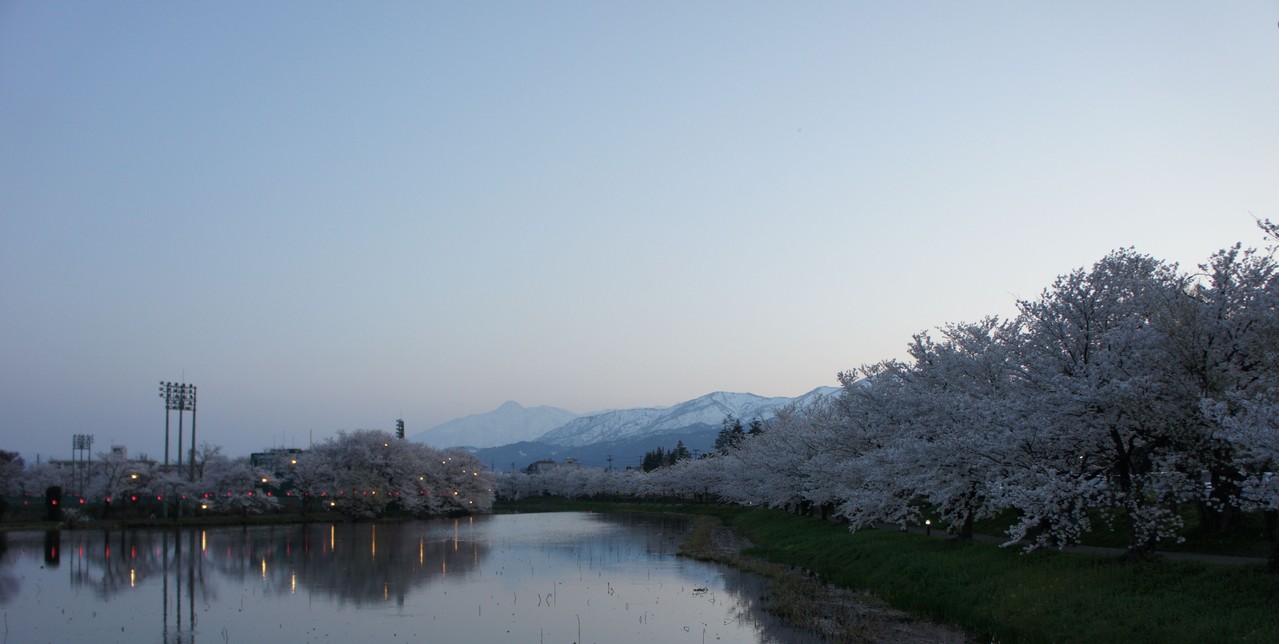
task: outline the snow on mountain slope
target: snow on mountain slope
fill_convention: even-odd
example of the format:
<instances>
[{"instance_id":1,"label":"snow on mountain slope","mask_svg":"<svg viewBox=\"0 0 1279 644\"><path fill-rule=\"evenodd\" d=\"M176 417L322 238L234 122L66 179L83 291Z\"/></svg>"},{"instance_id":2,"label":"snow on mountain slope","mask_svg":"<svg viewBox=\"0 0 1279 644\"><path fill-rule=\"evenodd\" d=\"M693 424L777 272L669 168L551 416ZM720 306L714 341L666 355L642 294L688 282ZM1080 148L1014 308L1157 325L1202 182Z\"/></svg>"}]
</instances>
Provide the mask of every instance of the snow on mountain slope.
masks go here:
<instances>
[{"instance_id":1,"label":"snow on mountain slope","mask_svg":"<svg viewBox=\"0 0 1279 644\"><path fill-rule=\"evenodd\" d=\"M515 402L507 402L490 412L471 415L449 421L410 436L410 440L427 444L433 447L444 448L463 446L479 448L493 447L532 440L576 418L577 414L560 408L544 406L526 408Z\"/></svg>"},{"instance_id":2,"label":"snow on mountain slope","mask_svg":"<svg viewBox=\"0 0 1279 644\"><path fill-rule=\"evenodd\" d=\"M579 417L541 436L537 441L563 447L575 447L623 440L645 435L667 433L698 425L719 427L726 416L731 415L746 423L755 418L765 420L771 417L777 409L796 401L804 401L818 395L827 395L839 391L834 387L821 387L796 398L780 397L765 397L747 393L716 392L666 408L643 408L616 410Z\"/></svg>"}]
</instances>

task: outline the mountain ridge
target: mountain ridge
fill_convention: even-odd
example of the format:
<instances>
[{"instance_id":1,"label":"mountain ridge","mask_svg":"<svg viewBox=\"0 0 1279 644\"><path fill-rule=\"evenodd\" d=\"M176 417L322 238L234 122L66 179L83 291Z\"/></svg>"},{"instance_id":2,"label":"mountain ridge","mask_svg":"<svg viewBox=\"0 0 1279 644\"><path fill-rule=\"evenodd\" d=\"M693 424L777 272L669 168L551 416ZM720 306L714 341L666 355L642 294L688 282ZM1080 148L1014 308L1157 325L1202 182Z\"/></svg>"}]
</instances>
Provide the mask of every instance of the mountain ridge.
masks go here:
<instances>
[{"instance_id":1,"label":"mountain ridge","mask_svg":"<svg viewBox=\"0 0 1279 644\"><path fill-rule=\"evenodd\" d=\"M427 444L439 448L461 447L486 448L536 439L547 432L577 417L575 413L561 408L546 406L525 407L516 401L507 401L490 412L474 414L450 420L409 436L410 440Z\"/></svg>"},{"instance_id":2,"label":"mountain ridge","mask_svg":"<svg viewBox=\"0 0 1279 644\"><path fill-rule=\"evenodd\" d=\"M797 397L767 397L754 394L717 391L666 407L647 407L610 410L575 416L537 435L493 429L491 424L502 418L515 423L519 412L542 408L528 408L509 402L486 414L476 414L449 422L409 437L422 442L425 435L437 440L450 435L458 440L446 447L465 446L495 467L522 467L536 460L575 458L587 466L628 465L645 451L661 446L672 447L682 439L690 450L709 451L725 417L732 416L746 423L755 419L766 421L780 408L793 403L803 403L817 396L834 395L839 387L819 387ZM465 434L467 428L477 431L489 431L489 439L476 441L476 436ZM492 436L512 436L517 434L522 437L502 443L495 443ZM609 456L616 456L616 463L608 463Z\"/></svg>"},{"instance_id":3,"label":"mountain ridge","mask_svg":"<svg viewBox=\"0 0 1279 644\"><path fill-rule=\"evenodd\" d=\"M747 421L757 418L764 420L772 416L775 410L793 402L805 400L817 395L826 395L839 390L835 387L819 387L797 397L765 397L754 394L717 391L669 407L655 408L635 408L609 411L591 415L580 416L538 438L537 442L568 448L622 440L648 435L676 432L683 428L698 425L718 427L727 415Z\"/></svg>"}]
</instances>

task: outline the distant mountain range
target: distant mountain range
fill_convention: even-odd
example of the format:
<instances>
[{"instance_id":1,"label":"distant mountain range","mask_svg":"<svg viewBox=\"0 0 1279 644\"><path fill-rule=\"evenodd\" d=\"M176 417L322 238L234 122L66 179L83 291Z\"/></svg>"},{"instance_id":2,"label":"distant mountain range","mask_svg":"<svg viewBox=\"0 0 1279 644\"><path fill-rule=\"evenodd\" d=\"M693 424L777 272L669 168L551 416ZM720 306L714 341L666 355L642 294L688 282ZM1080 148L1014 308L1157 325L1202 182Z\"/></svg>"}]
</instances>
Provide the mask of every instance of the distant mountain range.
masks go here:
<instances>
[{"instance_id":1,"label":"distant mountain range","mask_svg":"<svg viewBox=\"0 0 1279 644\"><path fill-rule=\"evenodd\" d=\"M509 400L493 411L451 420L410 436L408 439L438 448L463 447L479 448L494 447L518 442L534 440L576 418L577 414L560 408L545 406L527 408Z\"/></svg>"},{"instance_id":2,"label":"distant mountain range","mask_svg":"<svg viewBox=\"0 0 1279 644\"><path fill-rule=\"evenodd\" d=\"M747 393L716 392L669 407L614 410L579 416L565 410L549 407L526 408L510 401L492 412L457 419L409 437L436 447L464 446L473 449L480 458L497 469L522 468L534 461L575 458L585 465L601 467L608 465L619 468L638 465L644 453L659 447L672 448L681 440L689 450L703 452L711 450L725 417L731 415L747 423L754 419L769 420L781 406L839 392L838 387L820 387L798 397L765 397Z\"/></svg>"}]
</instances>

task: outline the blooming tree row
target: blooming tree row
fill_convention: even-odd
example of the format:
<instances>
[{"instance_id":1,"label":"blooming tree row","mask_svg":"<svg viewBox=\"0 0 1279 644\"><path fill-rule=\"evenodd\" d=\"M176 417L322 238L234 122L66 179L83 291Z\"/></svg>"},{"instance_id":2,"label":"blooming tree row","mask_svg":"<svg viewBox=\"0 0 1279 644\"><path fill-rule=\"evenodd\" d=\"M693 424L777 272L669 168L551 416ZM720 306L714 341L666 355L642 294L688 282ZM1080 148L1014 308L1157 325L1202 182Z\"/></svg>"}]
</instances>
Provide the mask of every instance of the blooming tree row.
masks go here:
<instances>
[{"instance_id":1,"label":"blooming tree row","mask_svg":"<svg viewBox=\"0 0 1279 644\"><path fill-rule=\"evenodd\" d=\"M378 517L391 510L398 510L421 516L452 513L488 512L493 507L494 483L480 461L464 449L441 451L423 444L398 439L383 431L357 431L339 435L315 446L299 458L293 475L296 491L308 499L320 499L346 514L357 517Z\"/></svg>"},{"instance_id":2,"label":"blooming tree row","mask_svg":"<svg viewBox=\"0 0 1279 644\"><path fill-rule=\"evenodd\" d=\"M118 453L103 453L83 468L47 463L24 469L20 458L4 459L0 479L4 495L42 496L48 487L62 487L66 507L75 512L81 505L99 508L107 516L116 508L130 508L140 503L159 512L207 511L239 514L258 513L279 508L281 497L296 497L304 513L322 507L354 517L374 518L392 511L421 516L454 513L488 512L492 508L494 484L476 457L462 450L441 451L422 444L401 440L383 431L357 431L332 437L270 470L253 466L248 457L227 458L218 447L203 445L197 454L195 467L169 467L144 459L135 460Z\"/></svg>"},{"instance_id":3,"label":"blooming tree row","mask_svg":"<svg viewBox=\"0 0 1279 644\"><path fill-rule=\"evenodd\" d=\"M644 473L557 469L542 476L506 475L501 482L505 493L711 495L736 502L822 511L846 519L854 530L880 522L908 524L927 512L937 513L957 536L971 536L973 521L1013 509L1017 518L1008 532L1009 543L1024 542L1031 548L1075 544L1101 520L1127 530L1130 554L1141 555L1182 528L1180 507L1197 506L1205 527L1225 528L1244 511L1263 511L1273 540L1279 519L1279 275L1273 252L1235 247L1217 252L1194 273L1129 249L1112 252L1093 265L1059 277L1037 298L1018 302L1018 316L950 325L912 337L907 359L883 361L840 374L841 393L780 412L763 432L743 438L729 450ZM1275 225L1264 222L1264 232L1279 242Z\"/></svg>"}]
</instances>

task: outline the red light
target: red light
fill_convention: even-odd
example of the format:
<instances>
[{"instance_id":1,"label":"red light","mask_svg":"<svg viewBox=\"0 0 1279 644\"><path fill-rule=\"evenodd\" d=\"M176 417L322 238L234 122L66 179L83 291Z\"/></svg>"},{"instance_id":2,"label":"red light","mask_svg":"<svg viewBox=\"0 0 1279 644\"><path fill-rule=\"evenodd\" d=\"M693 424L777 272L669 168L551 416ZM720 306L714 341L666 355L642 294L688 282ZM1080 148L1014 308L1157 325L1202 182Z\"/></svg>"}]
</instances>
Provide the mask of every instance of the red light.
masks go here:
<instances>
[{"instance_id":1,"label":"red light","mask_svg":"<svg viewBox=\"0 0 1279 644\"><path fill-rule=\"evenodd\" d=\"M132 497L131 495L131 500L136 502L138 499L139 498L135 495L133 495Z\"/></svg>"},{"instance_id":2,"label":"red light","mask_svg":"<svg viewBox=\"0 0 1279 644\"><path fill-rule=\"evenodd\" d=\"M52 499L51 501L52 505L58 505L58 500L56 499Z\"/></svg>"}]
</instances>

